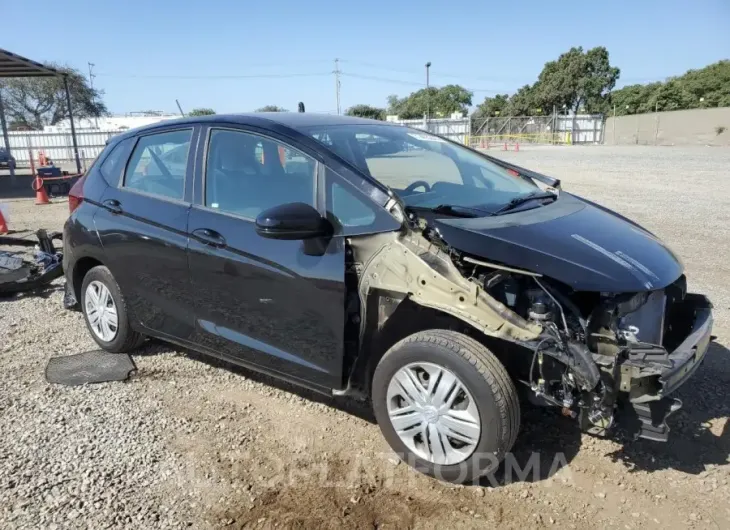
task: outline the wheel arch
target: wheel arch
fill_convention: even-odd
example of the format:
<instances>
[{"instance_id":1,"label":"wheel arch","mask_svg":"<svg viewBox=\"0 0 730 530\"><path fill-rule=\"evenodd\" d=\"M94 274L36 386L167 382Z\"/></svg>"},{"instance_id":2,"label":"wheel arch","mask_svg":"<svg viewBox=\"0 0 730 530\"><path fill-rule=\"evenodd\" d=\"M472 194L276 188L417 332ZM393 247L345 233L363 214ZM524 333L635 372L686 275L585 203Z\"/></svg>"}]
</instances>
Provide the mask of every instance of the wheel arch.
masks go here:
<instances>
[{"instance_id":1,"label":"wheel arch","mask_svg":"<svg viewBox=\"0 0 730 530\"><path fill-rule=\"evenodd\" d=\"M369 396L373 376L377 365L388 350L399 341L415 333L431 329L440 329L456 331L477 340L490 350L506 368L513 378L519 377L525 365L525 358L529 362L525 349L511 341L487 335L476 327L446 312L423 306L400 293L373 290L366 301L366 326L362 337L359 355L350 377L349 387L360 389L365 395Z\"/></svg>"},{"instance_id":2,"label":"wheel arch","mask_svg":"<svg viewBox=\"0 0 730 530\"><path fill-rule=\"evenodd\" d=\"M87 256L78 259L74 264L71 275L74 295L77 301L81 302L81 291L83 280L87 273L93 268L100 265L104 265L104 263L95 257Z\"/></svg>"}]
</instances>

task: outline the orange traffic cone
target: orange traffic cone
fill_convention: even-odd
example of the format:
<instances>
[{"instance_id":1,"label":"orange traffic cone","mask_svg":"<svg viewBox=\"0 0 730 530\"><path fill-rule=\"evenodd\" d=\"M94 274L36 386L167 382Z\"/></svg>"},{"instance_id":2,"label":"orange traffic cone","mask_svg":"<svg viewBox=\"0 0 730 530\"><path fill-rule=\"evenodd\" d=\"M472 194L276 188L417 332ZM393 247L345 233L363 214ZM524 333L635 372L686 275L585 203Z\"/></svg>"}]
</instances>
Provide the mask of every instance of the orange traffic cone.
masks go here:
<instances>
[{"instance_id":1,"label":"orange traffic cone","mask_svg":"<svg viewBox=\"0 0 730 530\"><path fill-rule=\"evenodd\" d=\"M37 175L33 183L32 188L36 193L36 197L35 204L40 205L49 204L49 199L47 193L43 184L43 180Z\"/></svg>"},{"instance_id":2,"label":"orange traffic cone","mask_svg":"<svg viewBox=\"0 0 730 530\"><path fill-rule=\"evenodd\" d=\"M515 151L518 152L519 152L519 143L517 142L515 147Z\"/></svg>"},{"instance_id":3,"label":"orange traffic cone","mask_svg":"<svg viewBox=\"0 0 730 530\"><path fill-rule=\"evenodd\" d=\"M505 151L508 151L508 146L506 141L504 144L503 150Z\"/></svg>"},{"instance_id":4,"label":"orange traffic cone","mask_svg":"<svg viewBox=\"0 0 730 530\"><path fill-rule=\"evenodd\" d=\"M1 208L0 210L0 235L7 234L9 231L6 220L5 219Z\"/></svg>"}]
</instances>

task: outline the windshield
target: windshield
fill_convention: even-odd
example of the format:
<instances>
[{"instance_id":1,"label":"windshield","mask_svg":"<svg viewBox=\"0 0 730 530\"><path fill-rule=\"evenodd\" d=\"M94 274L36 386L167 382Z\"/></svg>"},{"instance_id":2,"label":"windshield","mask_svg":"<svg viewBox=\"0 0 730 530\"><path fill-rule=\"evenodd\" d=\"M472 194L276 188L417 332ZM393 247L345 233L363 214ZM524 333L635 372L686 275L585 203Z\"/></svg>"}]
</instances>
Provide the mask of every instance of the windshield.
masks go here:
<instances>
[{"instance_id":1,"label":"windshield","mask_svg":"<svg viewBox=\"0 0 730 530\"><path fill-rule=\"evenodd\" d=\"M318 126L308 129L309 134L364 172L392 189L410 207L434 208L438 206L450 206L475 209L487 213L495 212L515 198L538 191L537 187L521 177L516 177L487 159L459 145L450 143L436 136L417 130L401 126L384 124Z\"/></svg>"}]
</instances>

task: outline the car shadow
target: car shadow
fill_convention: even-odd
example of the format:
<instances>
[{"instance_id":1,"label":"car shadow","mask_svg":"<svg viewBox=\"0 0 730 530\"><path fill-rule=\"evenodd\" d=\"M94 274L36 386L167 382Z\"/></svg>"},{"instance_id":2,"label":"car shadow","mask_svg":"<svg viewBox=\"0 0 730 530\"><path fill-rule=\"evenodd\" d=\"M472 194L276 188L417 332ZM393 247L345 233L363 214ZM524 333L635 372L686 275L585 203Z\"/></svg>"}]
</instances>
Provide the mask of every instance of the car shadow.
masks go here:
<instances>
[{"instance_id":1,"label":"car shadow","mask_svg":"<svg viewBox=\"0 0 730 530\"><path fill-rule=\"evenodd\" d=\"M667 421L673 430L667 443L630 439L619 428L610 438L621 443L621 448L608 455L611 460L625 464L629 472L673 469L696 475L711 465L726 465L730 454L730 421L726 419L721 433L716 435L717 425L711 431L709 421L730 417L730 402L724 398L730 383L730 351L719 343L713 341L702 365L691 380L676 395L685 405ZM532 405L523 400L521 428L513 449L495 472L482 478L479 485L495 487L515 482L537 482L549 479L573 460L580 450L583 436L575 420L563 416L557 408L549 408ZM317 402L375 424L375 418L368 402L345 397L328 396L246 368L187 349L179 349L191 358L309 400ZM171 345L151 339L136 355L154 355L169 350Z\"/></svg>"},{"instance_id":2,"label":"car shadow","mask_svg":"<svg viewBox=\"0 0 730 530\"><path fill-rule=\"evenodd\" d=\"M246 378L277 389L294 394L307 400L323 404L359 418L375 425L376 421L368 402L362 401L348 397L329 396L266 374L249 369L228 361L213 357L190 349L172 345L156 339L150 339L132 356L149 355L154 355L166 352L173 348L191 358L211 366L223 369Z\"/></svg>"}]
</instances>

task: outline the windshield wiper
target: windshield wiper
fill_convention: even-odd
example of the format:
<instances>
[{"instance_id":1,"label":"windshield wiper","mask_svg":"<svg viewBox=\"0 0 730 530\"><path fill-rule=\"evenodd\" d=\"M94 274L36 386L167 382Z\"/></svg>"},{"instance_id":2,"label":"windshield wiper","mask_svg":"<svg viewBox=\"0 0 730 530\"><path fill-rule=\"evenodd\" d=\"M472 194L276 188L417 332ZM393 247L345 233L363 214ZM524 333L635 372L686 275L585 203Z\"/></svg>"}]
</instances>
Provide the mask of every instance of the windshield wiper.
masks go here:
<instances>
[{"instance_id":1,"label":"windshield wiper","mask_svg":"<svg viewBox=\"0 0 730 530\"><path fill-rule=\"evenodd\" d=\"M512 199L505 205L492 213L491 215L498 215L513 209L520 205L533 200L547 199L550 198L557 199L558 196L554 193L546 191L535 191L537 192L532 192L526 195L519 196Z\"/></svg>"},{"instance_id":2,"label":"windshield wiper","mask_svg":"<svg viewBox=\"0 0 730 530\"><path fill-rule=\"evenodd\" d=\"M442 204L433 207L419 206L407 206L406 209L421 210L431 211L435 213L468 218L483 217L490 215L490 212L480 209L457 205Z\"/></svg>"},{"instance_id":3,"label":"windshield wiper","mask_svg":"<svg viewBox=\"0 0 730 530\"><path fill-rule=\"evenodd\" d=\"M490 214L489 212L480 209L457 205L442 204L428 209L438 214L443 214L464 217L483 217Z\"/></svg>"}]
</instances>

